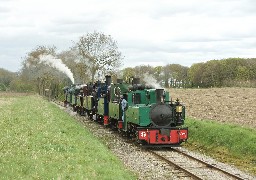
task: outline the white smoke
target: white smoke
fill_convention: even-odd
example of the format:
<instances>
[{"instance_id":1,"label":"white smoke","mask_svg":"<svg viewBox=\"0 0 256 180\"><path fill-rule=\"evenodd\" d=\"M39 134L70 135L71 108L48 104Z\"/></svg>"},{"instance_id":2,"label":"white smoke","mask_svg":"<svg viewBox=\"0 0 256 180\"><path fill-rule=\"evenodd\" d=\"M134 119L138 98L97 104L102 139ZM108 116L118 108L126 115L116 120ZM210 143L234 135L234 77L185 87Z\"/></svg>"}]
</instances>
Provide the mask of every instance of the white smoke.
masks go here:
<instances>
[{"instance_id":1,"label":"white smoke","mask_svg":"<svg viewBox=\"0 0 256 180\"><path fill-rule=\"evenodd\" d=\"M145 81L146 85L152 86L156 89L162 89L162 88L155 78L150 74L146 73L144 76L143 80Z\"/></svg>"},{"instance_id":2,"label":"white smoke","mask_svg":"<svg viewBox=\"0 0 256 180\"><path fill-rule=\"evenodd\" d=\"M41 62L52 67L53 67L67 75L74 85L74 79L73 74L69 68L63 63L61 59L57 59L57 58L51 55L41 55L39 56L40 62Z\"/></svg>"}]
</instances>

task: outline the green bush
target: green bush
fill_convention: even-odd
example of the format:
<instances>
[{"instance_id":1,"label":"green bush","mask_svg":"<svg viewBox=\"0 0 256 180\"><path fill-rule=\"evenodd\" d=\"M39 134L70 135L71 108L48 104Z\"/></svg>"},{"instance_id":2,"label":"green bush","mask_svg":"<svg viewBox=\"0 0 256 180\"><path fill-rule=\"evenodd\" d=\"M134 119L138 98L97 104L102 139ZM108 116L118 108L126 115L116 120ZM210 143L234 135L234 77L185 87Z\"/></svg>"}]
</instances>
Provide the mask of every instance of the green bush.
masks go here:
<instances>
[{"instance_id":1,"label":"green bush","mask_svg":"<svg viewBox=\"0 0 256 180\"><path fill-rule=\"evenodd\" d=\"M7 91L7 87L3 84L0 83L0 91Z\"/></svg>"}]
</instances>

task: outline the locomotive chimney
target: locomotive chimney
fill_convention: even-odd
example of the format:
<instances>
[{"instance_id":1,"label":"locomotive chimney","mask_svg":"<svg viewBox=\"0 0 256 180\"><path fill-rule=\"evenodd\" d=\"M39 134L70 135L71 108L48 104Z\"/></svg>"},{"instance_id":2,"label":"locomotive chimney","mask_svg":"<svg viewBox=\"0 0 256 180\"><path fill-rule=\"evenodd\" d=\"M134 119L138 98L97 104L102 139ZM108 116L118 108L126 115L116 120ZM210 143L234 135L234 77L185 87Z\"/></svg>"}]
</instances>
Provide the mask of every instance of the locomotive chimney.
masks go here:
<instances>
[{"instance_id":1,"label":"locomotive chimney","mask_svg":"<svg viewBox=\"0 0 256 180\"><path fill-rule=\"evenodd\" d=\"M133 84L140 84L140 78L133 78Z\"/></svg>"},{"instance_id":2,"label":"locomotive chimney","mask_svg":"<svg viewBox=\"0 0 256 180\"><path fill-rule=\"evenodd\" d=\"M120 84L122 84L123 83L123 79L117 79L117 83Z\"/></svg>"},{"instance_id":3,"label":"locomotive chimney","mask_svg":"<svg viewBox=\"0 0 256 180\"><path fill-rule=\"evenodd\" d=\"M160 103L163 102L164 89L156 89L156 103Z\"/></svg>"},{"instance_id":4,"label":"locomotive chimney","mask_svg":"<svg viewBox=\"0 0 256 180\"><path fill-rule=\"evenodd\" d=\"M106 85L110 86L111 82L111 76L107 75L106 77L105 75L106 81Z\"/></svg>"}]
</instances>

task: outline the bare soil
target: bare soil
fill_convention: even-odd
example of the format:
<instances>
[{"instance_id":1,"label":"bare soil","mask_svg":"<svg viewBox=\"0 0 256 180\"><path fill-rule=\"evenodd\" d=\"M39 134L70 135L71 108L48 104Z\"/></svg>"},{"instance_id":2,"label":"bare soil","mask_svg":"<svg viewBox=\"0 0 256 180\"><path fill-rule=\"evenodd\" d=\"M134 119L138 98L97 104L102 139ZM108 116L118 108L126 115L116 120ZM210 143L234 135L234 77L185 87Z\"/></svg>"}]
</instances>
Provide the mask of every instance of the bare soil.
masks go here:
<instances>
[{"instance_id":1,"label":"bare soil","mask_svg":"<svg viewBox=\"0 0 256 180\"><path fill-rule=\"evenodd\" d=\"M169 89L173 101L179 98L182 103L186 105L186 116L198 119L205 119L212 120L220 122L230 123L240 125L245 127L256 128L256 88L212 88L210 89Z\"/></svg>"}]
</instances>

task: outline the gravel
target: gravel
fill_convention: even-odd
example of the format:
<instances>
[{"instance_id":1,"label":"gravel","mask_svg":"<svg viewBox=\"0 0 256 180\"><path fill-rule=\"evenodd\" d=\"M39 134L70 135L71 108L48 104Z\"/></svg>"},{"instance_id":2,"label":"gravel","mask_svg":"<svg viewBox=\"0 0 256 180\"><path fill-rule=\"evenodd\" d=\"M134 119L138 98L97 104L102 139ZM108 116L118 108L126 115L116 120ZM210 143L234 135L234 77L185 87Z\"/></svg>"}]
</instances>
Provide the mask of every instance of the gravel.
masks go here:
<instances>
[{"instance_id":1,"label":"gravel","mask_svg":"<svg viewBox=\"0 0 256 180\"><path fill-rule=\"evenodd\" d=\"M169 172L172 170L170 169L167 164L159 162L159 160L148 152L136 146L129 142L125 142L128 140L115 132L103 127L100 125L85 118L77 117L81 121L83 121L83 124L97 137L103 140L107 147L118 157L124 162L124 165L139 176L139 179L175 179L175 176Z\"/></svg>"},{"instance_id":2,"label":"gravel","mask_svg":"<svg viewBox=\"0 0 256 180\"><path fill-rule=\"evenodd\" d=\"M174 168L170 166L165 162L159 159L146 150L143 149L137 146L132 143L127 139L116 132L104 127L104 126L90 120L86 117L81 117L75 113L70 109L59 106L61 108L66 110L70 115L74 116L77 120L81 122L81 124L90 130L94 135L96 137L102 140L102 141L115 155L121 159L126 167L137 174L140 180L141 179L192 179L186 175L179 170ZM211 158L201 154L189 151L184 148L180 148L181 150L186 152L191 155L222 168L223 169L227 169L230 173L238 174L245 179L256 179L256 178L241 171L232 166L221 163ZM184 159L178 159L177 157L177 161L184 161Z\"/></svg>"}]
</instances>

